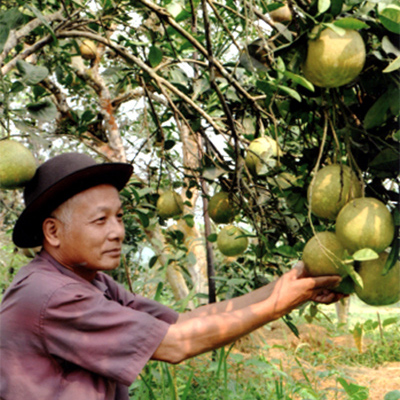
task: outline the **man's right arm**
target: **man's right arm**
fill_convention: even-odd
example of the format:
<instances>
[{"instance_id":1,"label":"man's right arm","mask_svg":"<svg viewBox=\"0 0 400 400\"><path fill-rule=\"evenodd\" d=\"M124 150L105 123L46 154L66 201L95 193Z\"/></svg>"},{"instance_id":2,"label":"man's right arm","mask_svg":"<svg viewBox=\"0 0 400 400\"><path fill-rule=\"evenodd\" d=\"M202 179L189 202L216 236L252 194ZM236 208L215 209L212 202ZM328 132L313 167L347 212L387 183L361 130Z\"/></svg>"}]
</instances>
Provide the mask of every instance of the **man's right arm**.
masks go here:
<instances>
[{"instance_id":1,"label":"man's right arm","mask_svg":"<svg viewBox=\"0 0 400 400\"><path fill-rule=\"evenodd\" d=\"M336 286L340 281L340 277L336 276L312 277L304 277L303 268L299 267L291 270L273 283L246 295L240 300L224 302L220 308L217 304L208 306L202 312L202 307L179 318L176 324L171 325L166 335L151 358L172 363L178 363L184 360L230 343L264 325L285 315L295 308L307 301L312 300L324 303L330 303L339 299L343 296L327 289Z\"/></svg>"}]
</instances>

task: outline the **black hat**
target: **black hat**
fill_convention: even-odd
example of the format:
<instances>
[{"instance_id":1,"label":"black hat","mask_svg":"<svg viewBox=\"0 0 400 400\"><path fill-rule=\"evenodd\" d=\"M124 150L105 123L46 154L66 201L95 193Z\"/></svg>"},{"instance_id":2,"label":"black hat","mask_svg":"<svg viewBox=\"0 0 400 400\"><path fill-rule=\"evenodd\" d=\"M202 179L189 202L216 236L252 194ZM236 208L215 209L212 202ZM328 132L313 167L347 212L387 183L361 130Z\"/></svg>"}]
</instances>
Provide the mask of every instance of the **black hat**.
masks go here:
<instances>
[{"instance_id":1,"label":"black hat","mask_svg":"<svg viewBox=\"0 0 400 400\"><path fill-rule=\"evenodd\" d=\"M133 171L133 167L126 163L110 163L98 164L88 155L77 153L65 153L51 159L39 166L32 180L25 186L24 193L25 209L20 216L15 225L13 233L13 240L16 246L23 248L40 246L43 240L42 227L43 221L61 204L78 193L95 186L106 183L114 186L120 191L127 183Z\"/></svg>"}]
</instances>

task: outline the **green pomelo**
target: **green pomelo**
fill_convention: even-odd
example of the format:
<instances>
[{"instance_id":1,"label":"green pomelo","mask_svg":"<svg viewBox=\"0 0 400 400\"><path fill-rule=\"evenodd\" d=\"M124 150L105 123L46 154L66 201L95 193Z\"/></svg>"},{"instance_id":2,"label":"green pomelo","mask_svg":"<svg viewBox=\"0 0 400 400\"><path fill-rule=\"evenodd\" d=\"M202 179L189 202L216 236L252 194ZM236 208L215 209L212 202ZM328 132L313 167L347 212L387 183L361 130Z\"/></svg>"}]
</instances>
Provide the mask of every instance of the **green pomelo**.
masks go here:
<instances>
[{"instance_id":1,"label":"green pomelo","mask_svg":"<svg viewBox=\"0 0 400 400\"><path fill-rule=\"evenodd\" d=\"M319 232L308 241L304 247L302 259L305 265L305 269L311 276L332 275L339 275L343 277L348 275L343 263L345 253L345 249L333 232L323 231L325 232Z\"/></svg>"},{"instance_id":2,"label":"green pomelo","mask_svg":"<svg viewBox=\"0 0 400 400\"><path fill-rule=\"evenodd\" d=\"M360 197L362 193L362 187L360 182L357 178L355 173L349 167L344 165L335 164L324 167L317 172L311 184L308 189L308 200L312 213L319 217L334 220L341 209L351 199Z\"/></svg>"},{"instance_id":3,"label":"green pomelo","mask_svg":"<svg viewBox=\"0 0 400 400\"><path fill-rule=\"evenodd\" d=\"M238 210L228 192L223 192L223 191L214 195L210 200L208 206L208 212L211 219L216 223L228 223L232 222L235 216L238 212Z\"/></svg>"},{"instance_id":4,"label":"green pomelo","mask_svg":"<svg viewBox=\"0 0 400 400\"><path fill-rule=\"evenodd\" d=\"M184 206L183 201L180 195L174 191L169 190L161 194L157 201L157 206L158 213L162 218L166 219L180 215L183 211Z\"/></svg>"},{"instance_id":5,"label":"green pomelo","mask_svg":"<svg viewBox=\"0 0 400 400\"><path fill-rule=\"evenodd\" d=\"M364 248L369 248L380 254L384 250L391 244L394 237L394 221L392 216L384 204L380 201L374 198L363 198L354 199L348 202L340 211L336 220L336 235L345 248L351 253Z\"/></svg>"},{"instance_id":6,"label":"green pomelo","mask_svg":"<svg viewBox=\"0 0 400 400\"><path fill-rule=\"evenodd\" d=\"M21 188L26 185L26 183L32 179L36 171L36 162L34 157L30 151L22 144L16 141L7 139L0 141L0 189L14 189Z\"/></svg>"},{"instance_id":7,"label":"green pomelo","mask_svg":"<svg viewBox=\"0 0 400 400\"><path fill-rule=\"evenodd\" d=\"M247 167L251 173L256 175L259 171L263 169L263 164L268 164L274 166L276 162L272 158L277 156L280 152L279 145L275 140L268 136L264 136L253 140L248 147L245 159L245 162Z\"/></svg>"},{"instance_id":8,"label":"green pomelo","mask_svg":"<svg viewBox=\"0 0 400 400\"><path fill-rule=\"evenodd\" d=\"M344 34L340 35L335 31L329 28L324 29L318 34L321 26L317 26L312 30L311 35L317 38L309 40L308 47L307 57L303 67L303 72L305 77L316 86L328 88L340 87L353 81L360 73L363 69L366 57L366 51L364 42L361 36L357 31L350 29L344 29Z\"/></svg>"},{"instance_id":9,"label":"green pomelo","mask_svg":"<svg viewBox=\"0 0 400 400\"><path fill-rule=\"evenodd\" d=\"M364 302L369 305L376 306L388 305L396 303L400 300L400 263L398 260L386 275L382 275L382 272L389 254L388 252L381 252L378 259L361 262L358 272L363 282L363 289L356 285L355 290L356 295Z\"/></svg>"},{"instance_id":10,"label":"green pomelo","mask_svg":"<svg viewBox=\"0 0 400 400\"><path fill-rule=\"evenodd\" d=\"M228 225L221 230L218 235L217 240L217 246L221 253L225 255L230 257L237 256L243 253L247 249L248 245L248 237L238 237L244 235L244 231L239 228L232 225Z\"/></svg>"}]
</instances>

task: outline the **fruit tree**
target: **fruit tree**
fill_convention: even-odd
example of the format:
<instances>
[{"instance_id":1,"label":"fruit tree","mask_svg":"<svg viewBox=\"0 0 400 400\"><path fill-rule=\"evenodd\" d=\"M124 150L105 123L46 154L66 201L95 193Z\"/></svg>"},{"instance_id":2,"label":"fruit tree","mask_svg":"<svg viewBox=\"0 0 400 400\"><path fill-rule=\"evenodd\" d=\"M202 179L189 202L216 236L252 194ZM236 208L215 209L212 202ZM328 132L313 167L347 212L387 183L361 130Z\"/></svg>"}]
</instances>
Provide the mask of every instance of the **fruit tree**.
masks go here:
<instances>
[{"instance_id":1,"label":"fruit tree","mask_svg":"<svg viewBox=\"0 0 400 400\"><path fill-rule=\"evenodd\" d=\"M395 234L384 250L390 254L386 267L390 271L398 257L399 128L400 6L399 1L328 0L242 1L220 0L120 0L63 1L47 0L4 0L0 5L0 140L15 140L31 151L38 163L62 151L80 150L104 160L126 161L134 165L134 177L123 192L127 233L124 260L118 278L126 283L139 285L137 272L152 274L157 268L158 294L168 287L160 277L166 277L177 299L185 298L188 293L207 292L207 277L216 274L224 278L218 281L220 296L228 291L225 283L232 277L242 292L258 285L271 275L279 275L301 257L305 243L319 231L335 231L335 217L322 218L310 211L307 191L319 170L333 164L349 167L359 185L357 196L377 199L386 207L392 218ZM230 224L245 231L249 245L243 253L227 260L217 248L217 234L225 227L208 218L208 201L218 192L224 192L235 202L235 213L228 219ZM8 232L22 208L21 189L2 191L0 209L2 232ZM157 201L162 193L179 193L179 212L159 216ZM361 253L348 250L346 259L358 261L373 253L360 249ZM340 195L349 188L340 172L333 190ZM269 144L266 149L247 150L254 139ZM329 76L321 75L321 50L329 55L328 65L322 68ZM277 9L285 7L286 17L277 17ZM1 243L10 243L10 235L1 235ZM211 294L216 280L208 281ZM356 43L347 37L349 32L356 37Z\"/></svg>"}]
</instances>

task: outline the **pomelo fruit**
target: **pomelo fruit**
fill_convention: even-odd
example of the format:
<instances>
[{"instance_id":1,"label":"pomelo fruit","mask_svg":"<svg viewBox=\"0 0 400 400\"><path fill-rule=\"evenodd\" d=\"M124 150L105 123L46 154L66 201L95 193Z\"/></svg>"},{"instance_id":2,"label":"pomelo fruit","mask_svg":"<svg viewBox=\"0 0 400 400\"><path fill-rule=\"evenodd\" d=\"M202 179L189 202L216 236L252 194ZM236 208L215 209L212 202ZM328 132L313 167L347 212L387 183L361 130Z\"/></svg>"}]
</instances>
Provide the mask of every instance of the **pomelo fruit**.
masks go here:
<instances>
[{"instance_id":1,"label":"pomelo fruit","mask_svg":"<svg viewBox=\"0 0 400 400\"><path fill-rule=\"evenodd\" d=\"M327 231L319 232L308 241L305 246L303 252L302 259L305 265L305 269L311 276L332 275L339 275L343 277L348 275L343 263L345 252L345 248L337 238L335 233Z\"/></svg>"},{"instance_id":2,"label":"pomelo fruit","mask_svg":"<svg viewBox=\"0 0 400 400\"><path fill-rule=\"evenodd\" d=\"M306 60L302 68L305 77L316 86L327 88L333 88L342 86L351 82L358 76L364 67L366 56L366 51L364 42L360 34L356 31L352 29L342 29L344 34L340 35L335 31L329 28L321 30L321 26L317 26L312 29L311 36L313 38L308 41L308 50Z\"/></svg>"},{"instance_id":3,"label":"pomelo fruit","mask_svg":"<svg viewBox=\"0 0 400 400\"><path fill-rule=\"evenodd\" d=\"M351 199L360 197L362 193L362 186L355 173L346 165L335 164L321 168L316 174L308 189L308 200L312 213L319 217L334 220L342 207Z\"/></svg>"},{"instance_id":4,"label":"pomelo fruit","mask_svg":"<svg viewBox=\"0 0 400 400\"><path fill-rule=\"evenodd\" d=\"M235 216L238 212L237 208L229 194L229 193L222 191L212 196L209 202L208 207L208 212L211 219L216 223L228 223L232 222Z\"/></svg>"},{"instance_id":5,"label":"pomelo fruit","mask_svg":"<svg viewBox=\"0 0 400 400\"><path fill-rule=\"evenodd\" d=\"M380 201L374 198L366 197L352 199L341 209L336 219L336 233L337 237L343 245L351 253L364 248L369 248L380 254L384 250L391 244L394 237L394 221L392 216L384 204Z\"/></svg>"},{"instance_id":6,"label":"pomelo fruit","mask_svg":"<svg viewBox=\"0 0 400 400\"><path fill-rule=\"evenodd\" d=\"M386 275L381 275L389 254L388 252L381 252L378 259L361 262L358 271L357 271L363 282L363 288L359 288L358 284L355 288L356 295L364 302L369 305L377 306L394 304L400 300L400 263L398 260Z\"/></svg>"},{"instance_id":7,"label":"pomelo fruit","mask_svg":"<svg viewBox=\"0 0 400 400\"><path fill-rule=\"evenodd\" d=\"M288 5L286 4L285 4L280 7L273 10L268 13L271 18L274 22L284 22L291 21L292 19L292 13Z\"/></svg>"},{"instance_id":8,"label":"pomelo fruit","mask_svg":"<svg viewBox=\"0 0 400 400\"><path fill-rule=\"evenodd\" d=\"M91 60L96 58L97 48L96 44L92 41L88 39L85 39L80 46L80 50L81 56L85 59Z\"/></svg>"},{"instance_id":9,"label":"pomelo fruit","mask_svg":"<svg viewBox=\"0 0 400 400\"><path fill-rule=\"evenodd\" d=\"M243 253L247 249L248 245L248 237L238 237L244 235L244 231L237 227L232 225L228 225L223 228L219 233L217 239L217 246L221 253L225 255L230 257L237 256Z\"/></svg>"},{"instance_id":10,"label":"pomelo fruit","mask_svg":"<svg viewBox=\"0 0 400 400\"><path fill-rule=\"evenodd\" d=\"M157 201L156 205L159 216L166 219L180 215L183 211L184 206L182 198L179 194L172 190L168 190L161 194Z\"/></svg>"},{"instance_id":11,"label":"pomelo fruit","mask_svg":"<svg viewBox=\"0 0 400 400\"><path fill-rule=\"evenodd\" d=\"M279 146L277 142L272 138L268 136L264 136L255 139L248 145L245 161L247 167L252 174L258 174L265 164L269 165L274 166L276 162L273 158L277 156L280 152Z\"/></svg>"},{"instance_id":12,"label":"pomelo fruit","mask_svg":"<svg viewBox=\"0 0 400 400\"><path fill-rule=\"evenodd\" d=\"M32 153L22 144L13 140L8 139L0 141L0 189L13 189L22 188L26 183L32 179L36 171L36 162Z\"/></svg>"}]
</instances>

